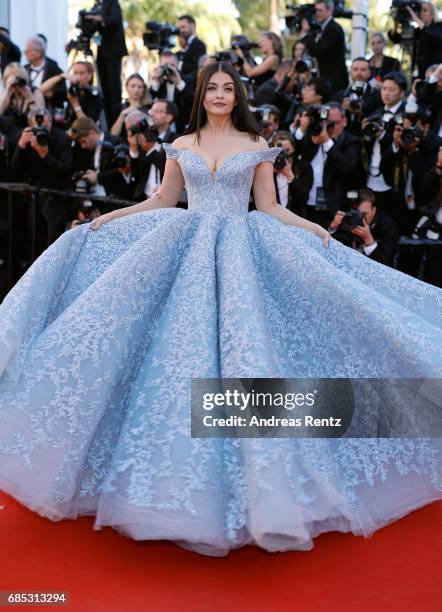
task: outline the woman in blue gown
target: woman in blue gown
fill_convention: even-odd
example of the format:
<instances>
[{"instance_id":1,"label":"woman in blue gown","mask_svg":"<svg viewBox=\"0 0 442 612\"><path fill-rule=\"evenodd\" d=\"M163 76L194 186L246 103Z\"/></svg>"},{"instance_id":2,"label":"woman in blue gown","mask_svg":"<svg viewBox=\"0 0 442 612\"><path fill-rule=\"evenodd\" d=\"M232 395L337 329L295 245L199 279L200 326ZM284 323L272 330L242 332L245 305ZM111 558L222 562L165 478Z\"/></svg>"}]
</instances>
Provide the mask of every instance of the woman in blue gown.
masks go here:
<instances>
[{"instance_id":1,"label":"woman in blue gown","mask_svg":"<svg viewBox=\"0 0 442 612\"><path fill-rule=\"evenodd\" d=\"M168 160L160 191L145 202L101 216L92 223L66 232L37 259L0 305L0 488L33 510L53 521L85 515L95 516L95 530L107 525L136 540L169 539L184 547L208 555L224 556L232 549L251 543L270 551L309 550L316 535L331 530L367 535L413 510L442 497L442 439L431 435L390 438L375 435L384 407L373 379L437 379L442 373L442 291L374 261L332 239L325 230L287 211L275 202L272 163L281 149L271 148L257 135L238 75L228 63L209 64L200 75L188 134L165 147ZM358 378L366 380L365 396L348 434L340 438L196 438L190 433L190 391L192 378ZM188 210L174 208L184 185L188 195ZM247 212L251 187L258 210Z\"/></svg>"}]
</instances>

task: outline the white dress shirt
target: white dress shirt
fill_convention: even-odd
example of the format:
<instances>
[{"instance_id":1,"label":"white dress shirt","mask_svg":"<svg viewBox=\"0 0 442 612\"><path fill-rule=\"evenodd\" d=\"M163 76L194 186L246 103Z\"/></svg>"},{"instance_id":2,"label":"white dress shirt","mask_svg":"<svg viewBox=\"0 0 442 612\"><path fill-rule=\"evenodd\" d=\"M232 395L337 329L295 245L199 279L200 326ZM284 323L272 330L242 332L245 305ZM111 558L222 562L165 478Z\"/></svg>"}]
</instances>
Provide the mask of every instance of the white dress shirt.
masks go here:
<instances>
[{"instance_id":1,"label":"white dress shirt","mask_svg":"<svg viewBox=\"0 0 442 612\"><path fill-rule=\"evenodd\" d=\"M380 171L381 155L381 150L380 141L386 135L384 130L376 139L374 144L370 162L367 184L369 188L376 192L382 192L390 190L391 186L387 185ZM389 121L401 106L402 101L400 101L390 109L384 108L384 113L382 117L382 121Z\"/></svg>"}]
</instances>

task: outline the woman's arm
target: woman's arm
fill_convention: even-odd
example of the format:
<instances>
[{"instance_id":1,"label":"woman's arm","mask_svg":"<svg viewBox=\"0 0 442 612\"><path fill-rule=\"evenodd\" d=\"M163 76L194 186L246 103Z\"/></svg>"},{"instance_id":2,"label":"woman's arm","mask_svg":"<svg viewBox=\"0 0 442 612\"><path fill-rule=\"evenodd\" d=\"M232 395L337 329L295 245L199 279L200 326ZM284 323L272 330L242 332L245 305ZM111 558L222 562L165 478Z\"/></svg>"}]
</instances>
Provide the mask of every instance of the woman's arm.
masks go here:
<instances>
[{"instance_id":1,"label":"woman's arm","mask_svg":"<svg viewBox=\"0 0 442 612\"><path fill-rule=\"evenodd\" d=\"M328 231L323 228L319 225L311 222L293 213L284 207L277 204L276 195L273 178L273 164L269 161L260 162L256 167L253 185L253 192L255 203L257 210L268 214L278 219L284 223L308 230L322 239L324 246L327 246L331 237Z\"/></svg>"},{"instance_id":2,"label":"woman's arm","mask_svg":"<svg viewBox=\"0 0 442 612\"><path fill-rule=\"evenodd\" d=\"M68 77L65 73L61 73L57 75L48 79L41 84L38 89L39 90L41 91L43 95L46 95L52 91L59 83L59 82Z\"/></svg>"},{"instance_id":3,"label":"woman's arm","mask_svg":"<svg viewBox=\"0 0 442 612\"><path fill-rule=\"evenodd\" d=\"M278 56L275 54L271 54L264 59L261 64L255 66L251 66L244 57L244 64L243 69L247 77L254 77L263 74L269 70L273 70L277 67L279 60Z\"/></svg>"},{"instance_id":4,"label":"woman's arm","mask_svg":"<svg viewBox=\"0 0 442 612\"><path fill-rule=\"evenodd\" d=\"M98 217L91 225L91 229L97 229L102 225L108 221L124 217L135 213L148 211L158 208L171 208L175 206L179 200L182 191L184 187L184 179L178 162L174 159L168 159L166 162L164 176L159 191L148 199L135 205L119 209Z\"/></svg>"}]
</instances>

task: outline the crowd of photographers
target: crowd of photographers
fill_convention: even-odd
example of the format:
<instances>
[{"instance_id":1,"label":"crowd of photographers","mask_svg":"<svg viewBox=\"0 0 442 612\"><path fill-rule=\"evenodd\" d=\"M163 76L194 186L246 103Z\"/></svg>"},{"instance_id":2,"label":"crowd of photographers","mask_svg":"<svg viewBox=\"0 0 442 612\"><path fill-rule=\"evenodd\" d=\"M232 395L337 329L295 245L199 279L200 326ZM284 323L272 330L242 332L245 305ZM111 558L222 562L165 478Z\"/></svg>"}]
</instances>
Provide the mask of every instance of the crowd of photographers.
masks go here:
<instances>
[{"instance_id":1,"label":"crowd of photographers","mask_svg":"<svg viewBox=\"0 0 442 612\"><path fill-rule=\"evenodd\" d=\"M325 227L337 239L373 259L442 287L442 207L441 192L442 156L442 24L436 20L434 6L429 2L393 0L393 27L385 36L383 32L369 33L372 56L355 58L347 69L345 33L333 16L344 16L341 5L325 0L299 6L285 20L297 34L289 59L283 56L283 39L271 32L262 33L258 43L250 43L244 35L233 36L231 49L210 55L196 33L196 22L189 14L179 17L176 27L147 21L146 47L158 50L159 62L147 84L139 74L131 74L124 83L126 99L122 102L121 59L126 53L121 11L117 0L97 0L91 12L81 11L80 37L68 44L78 54L67 75L46 54L47 41L41 33L29 39L24 50L25 62L21 65L21 53L4 28L0 28L0 52L3 88L0 98L0 181L24 183L52 190L37 194L36 218L31 218L28 196L14 194L14 242L21 273L31 262L28 238L32 223L37 226L35 256L66 230L122 205L122 201L142 201L154 193L162 181L166 159L161 142L171 142L185 130L190 114L198 72L207 62L230 61L240 73L250 106L268 144L284 149L274 162L274 181L279 204ZM406 46L411 58L413 78L406 78L397 60L384 54L388 36L396 44ZM3 196L0 211L0 262L7 260L5 233L10 219ZM100 36L96 63L88 56L91 38L98 29ZM170 36L178 37L180 52L171 51ZM406 248L397 249L400 235L411 239ZM254 48L258 48L262 61L254 60ZM185 191L178 206L186 207ZM90 197L107 196L100 201Z\"/></svg>"}]
</instances>

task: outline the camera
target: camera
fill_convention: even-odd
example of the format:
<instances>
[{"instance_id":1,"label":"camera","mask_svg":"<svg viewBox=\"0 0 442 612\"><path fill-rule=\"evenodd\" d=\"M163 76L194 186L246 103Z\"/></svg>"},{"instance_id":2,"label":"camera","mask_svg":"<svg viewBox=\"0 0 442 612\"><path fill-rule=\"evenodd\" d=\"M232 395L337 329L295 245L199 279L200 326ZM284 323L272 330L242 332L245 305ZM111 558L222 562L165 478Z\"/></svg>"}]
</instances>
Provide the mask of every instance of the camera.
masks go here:
<instances>
[{"instance_id":1,"label":"camera","mask_svg":"<svg viewBox=\"0 0 442 612\"><path fill-rule=\"evenodd\" d=\"M129 127L129 132L133 137L133 135L142 134L146 137L146 139L153 142L158 140L159 133L153 122L152 118L147 114L146 117Z\"/></svg>"},{"instance_id":2,"label":"camera","mask_svg":"<svg viewBox=\"0 0 442 612\"><path fill-rule=\"evenodd\" d=\"M266 106L262 106L260 107L249 107L255 118L260 128L264 128L267 127L270 119L270 116L274 111L270 108Z\"/></svg>"},{"instance_id":3,"label":"camera","mask_svg":"<svg viewBox=\"0 0 442 612\"><path fill-rule=\"evenodd\" d=\"M393 19L396 23L400 24L404 27L411 27L411 18L410 14L407 9L407 6L414 11L418 16L421 11L421 2L418 0L392 0L392 3L390 7L390 14Z\"/></svg>"},{"instance_id":4,"label":"camera","mask_svg":"<svg viewBox=\"0 0 442 612\"><path fill-rule=\"evenodd\" d=\"M91 55L92 53L90 46L92 36L100 29L100 25L97 21L89 19L91 17L101 15L102 9L100 4L96 3L90 10L80 10L78 13L77 22L75 27L80 30L79 34L75 40L73 39L67 44L66 49L68 55L72 50L76 50L82 52L86 55Z\"/></svg>"},{"instance_id":5,"label":"camera","mask_svg":"<svg viewBox=\"0 0 442 612\"><path fill-rule=\"evenodd\" d=\"M242 57L237 56L232 50L223 51L217 52L212 57L218 62L227 62L239 68L242 68L244 62Z\"/></svg>"},{"instance_id":6,"label":"camera","mask_svg":"<svg viewBox=\"0 0 442 612\"><path fill-rule=\"evenodd\" d=\"M303 4L299 5L293 4L285 4L286 9L292 11L293 14L285 16L286 27L291 31L299 32L302 28L302 20L306 19L310 26L311 31L318 33L321 31L321 25L315 20L315 5L313 4ZM352 19L353 11L345 9L345 0L335 0L334 7L333 16L339 18L343 18Z\"/></svg>"},{"instance_id":7,"label":"camera","mask_svg":"<svg viewBox=\"0 0 442 612\"><path fill-rule=\"evenodd\" d=\"M319 136L321 133L326 124L327 130L331 130L334 126L335 122L328 120L329 112L329 107L326 105L318 106L312 105L307 107L307 114L309 118L309 124L308 131L310 135L315 136Z\"/></svg>"},{"instance_id":8,"label":"camera","mask_svg":"<svg viewBox=\"0 0 442 612\"><path fill-rule=\"evenodd\" d=\"M82 194L86 194L90 193L92 187L91 183L84 178L85 170L81 170L74 173L72 177L72 180L74 184L74 192Z\"/></svg>"},{"instance_id":9,"label":"camera","mask_svg":"<svg viewBox=\"0 0 442 612\"><path fill-rule=\"evenodd\" d=\"M404 145L411 145L415 143L415 139L423 140L423 133L421 129L416 126L412 127L403 129L401 135L401 140Z\"/></svg>"},{"instance_id":10,"label":"camera","mask_svg":"<svg viewBox=\"0 0 442 612\"><path fill-rule=\"evenodd\" d=\"M32 133L36 136L36 140L39 145L46 148L49 144L49 130L43 126L44 117L44 113L35 112L35 119L38 126L31 128Z\"/></svg>"},{"instance_id":11,"label":"camera","mask_svg":"<svg viewBox=\"0 0 442 612\"><path fill-rule=\"evenodd\" d=\"M363 141L369 142L375 139L380 132L386 128L386 122L379 118L371 119L369 118L365 125L362 129L361 134Z\"/></svg>"},{"instance_id":12,"label":"camera","mask_svg":"<svg viewBox=\"0 0 442 612\"><path fill-rule=\"evenodd\" d=\"M161 50L164 48L172 48L176 45L175 40L175 36L179 35L179 29L166 22L165 23L161 23L154 21L147 21L145 25L147 31L143 35L143 44L150 50Z\"/></svg>"},{"instance_id":13,"label":"camera","mask_svg":"<svg viewBox=\"0 0 442 612\"><path fill-rule=\"evenodd\" d=\"M279 171L283 170L286 165L286 162L289 158L287 152L283 149L277 156L275 159L274 164L273 164L275 169ZM275 146L283 148L281 142L277 142Z\"/></svg>"},{"instance_id":14,"label":"camera","mask_svg":"<svg viewBox=\"0 0 442 612\"><path fill-rule=\"evenodd\" d=\"M17 76L14 81L13 84L13 86L21 87L25 87L28 83L27 83L26 79Z\"/></svg>"},{"instance_id":15,"label":"camera","mask_svg":"<svg viewBox=\"0 0 442 612\"><path fill-rule=\"evenodd\" d=\"M294 5L286 5L286 8L294 11L294 14L285 17L286 27L292 31L300 32L302 28L302 20L305 19L309 23L311 31L319 32L322 28L315 18L315 4L302 4L298 6Z\"/></svg>"},{"instance_id":16,"label":"camera","mask_svg":"<svg viewBox=\"0 0 442 612\"><path fill-rule=\"evenodd\" d=\"M82 86L77 83L71 83L68 89L69 95L75 98L81 97L87 95L95 95L98 93L96 88L92 86Z\"/></svg>"},{"instance_id":17,"label":"camera","mask_svg":"<svg viewBox=\"0 0 442 612\"><path fill-rule=\"evenodd\" d=\"M113 149L113 154L112 163L116 165L117 168L123 168L129 164L130 164L130 160L129 149L128 145L120 143L112 147Z\"/></svg>"},{"instance_id":18,"label":"camera","mask_svg":"<svg viewBox=\"0 0 442 612\"><path fill-rule=\"evenodd\" d=\"M362 109L363 103L364 85L365 85L364 81L355 81L352 85L350 92L349 108L353 111L358 111Z\"/></svg>"},{"instance_id":19,"label":"camera","mask_svg":"<svg viewBox=\"0 0 442 612\"><path fill-rule=\"evenodd\" d=\"M300 74L303 74L307 72L312 70L314 63L313 65L313 60L308 54L304 54L300 60L296 62L295 66L294 67L296 72Z\"/></svg>"}]
</instances>

